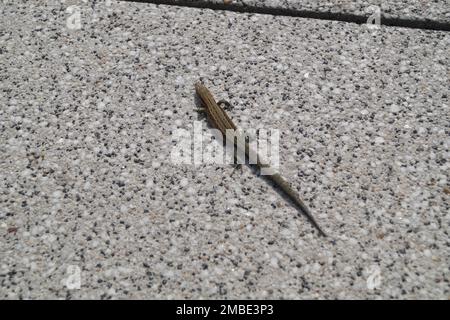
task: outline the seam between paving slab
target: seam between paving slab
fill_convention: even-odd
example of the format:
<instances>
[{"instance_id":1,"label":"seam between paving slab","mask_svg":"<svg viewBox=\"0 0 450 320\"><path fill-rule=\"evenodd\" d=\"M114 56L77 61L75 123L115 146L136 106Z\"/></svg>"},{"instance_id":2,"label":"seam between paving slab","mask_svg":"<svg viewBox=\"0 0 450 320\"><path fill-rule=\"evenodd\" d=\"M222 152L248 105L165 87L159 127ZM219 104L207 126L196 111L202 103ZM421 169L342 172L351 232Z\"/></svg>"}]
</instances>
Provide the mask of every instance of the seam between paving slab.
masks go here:
<instances>
[{"instance_id":1,"label":"seam between paving slab","mask_svg":"<svg viewBox=\"0 0 450 320\"><path fill-rule=\"evenodd\" d=\"M233 3L229 4L201 1L175 0L124 0L122 1L147 3L168 5L186 7L200 8L216 10L225 10L235 12L245 13L266 14L280 16L297 17L324 20L340 21L361 24L365 24L370 16L340 12L327 12L308 10L303 10L278 7L264 7L252 6L241 3ZM416 29L421 29L443 31L450 31L450 23L429 19L416 19L396 17L392 17L381 14L380 24L384 26L402 27Z\"/></svg>"}]
</instances>

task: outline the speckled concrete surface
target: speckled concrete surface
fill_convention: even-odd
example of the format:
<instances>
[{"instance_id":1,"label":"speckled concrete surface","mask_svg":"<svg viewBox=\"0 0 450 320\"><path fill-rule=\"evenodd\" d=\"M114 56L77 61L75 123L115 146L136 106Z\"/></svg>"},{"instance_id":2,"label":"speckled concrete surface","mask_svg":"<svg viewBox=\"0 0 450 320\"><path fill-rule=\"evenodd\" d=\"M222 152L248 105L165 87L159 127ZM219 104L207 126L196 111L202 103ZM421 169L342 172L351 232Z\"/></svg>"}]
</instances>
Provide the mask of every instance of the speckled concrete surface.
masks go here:
<instances>
[{"instance_id":1,"label":"speckled concrete surface","mask_svg":"<svg viewBox=\"0 0 450 320\"><path fill-rule=\"evenodd\" d=\"M393 1L377 0L280 0L166 0L175 3L205 3L241 5L247 7L270 8L282 8L286 9L328 13L335 13L350 14L364 16L369 16L375 12L375 8L378 7L382 16L388 18L394 18L420 20L432 20L444 23L450 23L450 4L448 0L437 0L433 1L415 0L397 0Z\"/></svg>"},{"instance_id":2,"label":"speckled concrete surface","mask_svg":"<svg viewBox=\"0 0 450 320\"><path fill-rule=\"evenodd\" d=\"M355 24L129 3L98 3L95 20L89 5L67 11L65 5L49 6L11 2L1 4L0 41L0 298L342 298L449 298L450 253L449 230L449 33L390 28L372 30ZM174 129L192 130L196 116L193 83L202 76L218 98L228 99L234 106L230 113L240 127L276 128L281 131L280 170L301 194L330 238L320 238L310 224L262 179L245 167L242 175L230 176L233 169L226 165L176 165L170 162ZM80 8L81 29L76 30L72 16Z\"/></svg>"}]
</instances>

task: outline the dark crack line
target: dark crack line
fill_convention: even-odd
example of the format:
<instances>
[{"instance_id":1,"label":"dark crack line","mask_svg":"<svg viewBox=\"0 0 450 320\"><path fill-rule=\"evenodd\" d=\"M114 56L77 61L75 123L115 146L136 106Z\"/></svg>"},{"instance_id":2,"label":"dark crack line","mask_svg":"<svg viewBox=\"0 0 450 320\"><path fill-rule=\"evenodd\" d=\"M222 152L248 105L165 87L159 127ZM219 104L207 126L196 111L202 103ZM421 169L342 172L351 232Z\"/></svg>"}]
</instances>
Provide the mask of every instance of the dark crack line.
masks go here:
<instances>
[{"instance_id":1,"label":"dark crack line","mask_svg":"<svg viewBox=\"0 0 450 320\"><path fill-rule=\"evenodd\" d=\"M242 13L264 14L278 16L297 17L324 20L346 22L358 24L365 24L370 15L366 16L354 14L334 12L321 12L306 10L300 10L281 8L276 8L249 6L242 4L229 4L215 3L203 1L177 1L176 3L170 0L122 0L124 1L145 3L169 5L180 7L203 8L215 10L223 10ZM381 25L386 26L442 31L450 31L450 23L437 21L429 19L418 20L414 19L398 18L386 17L381 14Z\"/></svg>"}]
</instances>

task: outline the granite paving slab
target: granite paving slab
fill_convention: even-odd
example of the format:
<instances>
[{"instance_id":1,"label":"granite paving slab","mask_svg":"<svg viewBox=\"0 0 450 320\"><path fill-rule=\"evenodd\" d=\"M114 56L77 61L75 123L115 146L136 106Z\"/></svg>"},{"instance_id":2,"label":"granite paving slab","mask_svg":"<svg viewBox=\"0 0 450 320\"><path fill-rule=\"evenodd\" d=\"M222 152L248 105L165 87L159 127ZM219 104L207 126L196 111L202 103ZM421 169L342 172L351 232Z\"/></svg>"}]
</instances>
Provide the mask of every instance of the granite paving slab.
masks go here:
<instances>
[{"instance_id":1,"label":"granite paving slab","mask_svg":"<svg viewBox=\"0 0 450 320\"><path fill-rule=\"evenodd\" d=\"M1 3L0 32L0 295L1 299L28 298L103 299L246 298L305 299L449 298L450 224L449 147L449 36L448 32L388 27L374 29L351 23L115 1L77 4L13 1ZM240 128L278 129L280 133L280 172L291 181L329 236L321 238L307 220L279 195L272 187L246 167L236 175L230 165L199 162L178 164L172 154L181 136L189 140L200 126L207 147L222 147L213 139L205 120L195 112L194 83L201 78L217 97L230 100L232 107L229 113Z\"/></svg>"}]
</instances>

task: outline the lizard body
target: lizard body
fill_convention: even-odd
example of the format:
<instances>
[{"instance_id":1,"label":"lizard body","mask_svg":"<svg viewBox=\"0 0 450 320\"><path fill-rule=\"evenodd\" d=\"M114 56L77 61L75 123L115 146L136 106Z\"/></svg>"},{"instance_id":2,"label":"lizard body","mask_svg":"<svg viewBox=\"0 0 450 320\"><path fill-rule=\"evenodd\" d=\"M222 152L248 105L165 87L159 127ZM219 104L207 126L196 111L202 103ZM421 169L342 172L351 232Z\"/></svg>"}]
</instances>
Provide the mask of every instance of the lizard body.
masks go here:
<instances>
[{"instance_id":1,"label":"lizard body","mask_svg":"<svg viewBox=\"0 0 450 320\"><path fill-rule=\"evenodd\" d=\"M216 128L222 133L223 137L227 138L226 130L237 130L236 126L226 113L218 104L208 89L202 83L196 83L195 85L196 93L200 98L208 119L211 125ZM307 207L300 198L297 192L293 190L285 179L279 173L274 173L265 176L269 179L286 194L289 198L302 212L317 229L322 236L326 236L326 235L317 223ZM248 142L244 142L244 144L239 144L236 139L231 143L235 143L235 147L239 148L245 152L246 156L249 156L250 150ZM265 168L269 168L271 166L262 162L259 155L256 155L256 164L260 169Z\"/></svg>"}]
</instances>

